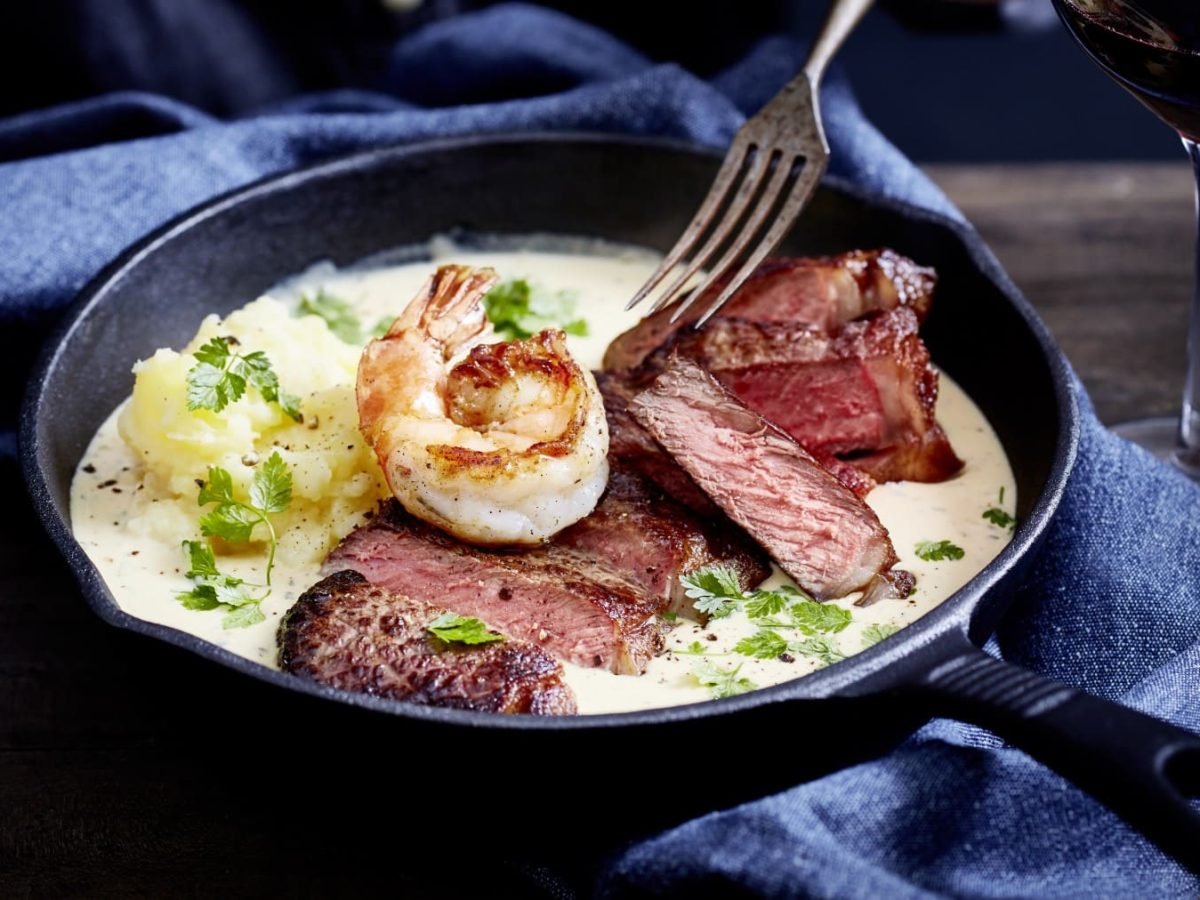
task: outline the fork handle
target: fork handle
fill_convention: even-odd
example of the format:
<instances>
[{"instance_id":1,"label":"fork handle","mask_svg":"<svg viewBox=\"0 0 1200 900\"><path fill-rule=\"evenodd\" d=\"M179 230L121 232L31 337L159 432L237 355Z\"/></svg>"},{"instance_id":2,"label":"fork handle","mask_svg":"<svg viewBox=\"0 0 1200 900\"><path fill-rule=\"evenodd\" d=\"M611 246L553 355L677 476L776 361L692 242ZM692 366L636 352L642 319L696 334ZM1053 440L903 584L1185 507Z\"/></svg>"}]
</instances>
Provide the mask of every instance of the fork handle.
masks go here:
<instances>
[{"instance_id":1,"label":"fork handle","mask_svg":"<svg viewBox=\"0 0 1200 900\"><path fill-rule=\"evenodd\" d=\"M818 85L830 61L854 28L873 4L874 0L833 0L827 13L825 21L811 48L802 72L814 88Z\"/></svg>"}]
</instances>

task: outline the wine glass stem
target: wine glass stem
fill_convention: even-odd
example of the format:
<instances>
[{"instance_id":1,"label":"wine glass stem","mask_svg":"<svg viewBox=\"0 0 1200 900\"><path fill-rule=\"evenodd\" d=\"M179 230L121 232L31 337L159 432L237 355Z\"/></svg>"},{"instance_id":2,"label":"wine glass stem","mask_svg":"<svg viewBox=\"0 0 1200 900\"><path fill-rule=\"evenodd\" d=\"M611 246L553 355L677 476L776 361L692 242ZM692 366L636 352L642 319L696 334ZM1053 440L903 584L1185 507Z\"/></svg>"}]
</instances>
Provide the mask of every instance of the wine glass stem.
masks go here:
<instances>
[{"instance_id":1,"label":"wine glass stem","mask_svg":"<svg viewBox=\"0 0 1200 900\"><path fill-rule=\"evenodd\" d=\"M1180 427L1180 463L1187 467L1200 465L1200 146L1194 141L1185 137L1183 143L1191 161L1196 182L1197 237L1196 242L1195 278L1193 282L1193 299L1189 325L1187 353L1187 371Z\"/></svg>"}]
</instances>

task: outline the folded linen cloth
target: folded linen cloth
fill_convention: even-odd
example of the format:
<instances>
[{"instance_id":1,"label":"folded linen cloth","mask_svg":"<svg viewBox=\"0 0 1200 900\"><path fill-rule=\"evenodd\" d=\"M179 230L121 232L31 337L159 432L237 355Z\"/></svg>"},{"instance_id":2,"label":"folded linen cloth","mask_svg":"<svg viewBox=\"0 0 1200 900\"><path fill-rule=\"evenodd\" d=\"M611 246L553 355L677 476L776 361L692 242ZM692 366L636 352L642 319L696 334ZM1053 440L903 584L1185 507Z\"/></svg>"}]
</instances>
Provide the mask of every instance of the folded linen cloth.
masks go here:
<instances>
[{"instance_id":1,"label":"folded linen cloth","mask_svg":"<svg viewBox=\"0 0 1200 900\"><path fill-rule=\"evenodd\" d=\"M0 364L12 391L0 407L1 449L11 454L16 395L37 344L81 286L126 245L197 202L265 175L357 150L458 134L544 130L580 130L662 135L718 146L797 69L800 49L787 40L769 39L737 66L706 83L671 65L656 65L598 31L537 7L508 5L432 25L396 45L387 93L340 92L300 98L250 117L226 122L167 98L135 94L113 95L0 121ZM890 755L739 808L713 814L633 846L603 864L595 890L602 895L693 894L702 889L780 896L1194 896L1200 883L1091 799L984 730L936 720ZM993 644L995 652L1022 665L1200 732L1200 490L1108 432L1087 412L1078 467L1038 564ZM834 80L824 98L835 172L882 193L957 216L942 194L862 117L845 86ZM460 100L495 95L496 84L512 84L521 99L466 104Z\"/></svg>"}]
</instances>

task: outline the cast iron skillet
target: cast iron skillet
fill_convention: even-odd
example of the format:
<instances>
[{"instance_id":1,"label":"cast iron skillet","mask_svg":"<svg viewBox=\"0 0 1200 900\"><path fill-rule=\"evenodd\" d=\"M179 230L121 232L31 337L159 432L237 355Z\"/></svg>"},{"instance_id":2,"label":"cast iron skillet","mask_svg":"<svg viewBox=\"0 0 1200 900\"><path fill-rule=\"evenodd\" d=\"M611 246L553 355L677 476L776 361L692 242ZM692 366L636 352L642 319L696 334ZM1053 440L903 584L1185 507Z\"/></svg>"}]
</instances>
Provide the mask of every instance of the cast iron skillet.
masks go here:
<instances>
[{"instance_id":1,"label":"cast iron skillet","mask_svg":"<svg viewBox=\"0 0 1200 900\"><path fill-rule=\"evenodd\" d=\"M1063 357L1034 313L972 231L950 220L828 180L782 251L813 254L886 245L938 269L939 297L924 333L934 358L981 405L1003 442L1017 477L1020 526L1001 556L936 610L870 650L802 679L726 700L648 712L573 718L502 717L412 706L330 689L259 666L190 635L125 615L69 533L69 481L91 435L131 387L130 364L161 346L179 346L208 311L228 312L286 275L326 258L340 265L447 231L586 234L665 249L679 234L720 162L711 152L660 141L549 135L471 139L384 150L266 180L199 207L141 242L92 282L44 356L27 395L22 422L22 462L39 514L75 573L90 607L111 624L181 647L265 683L340 705L302 700L303 713L350 737L365 729L434 748L442 760L489 758L528 771L531 759L571 759L599 798L619 789L613 760L651 746L657 760L739 757L747 734L785 734L803 749L766 774L737 766L709 780L698 802L709 809L883 751L930 715L945 714L992 728L1079 784L1182 860L1200 866L1200 818L1182 794L1200 792L1200 739L1164 723L1014 667L977 649L993 630L1057 507L1076 452L1080 416ZM1020 362L1001 371L986 362L996 354ZM978 352L983 335L991 353Z\"/></svg>"}]
</instances>

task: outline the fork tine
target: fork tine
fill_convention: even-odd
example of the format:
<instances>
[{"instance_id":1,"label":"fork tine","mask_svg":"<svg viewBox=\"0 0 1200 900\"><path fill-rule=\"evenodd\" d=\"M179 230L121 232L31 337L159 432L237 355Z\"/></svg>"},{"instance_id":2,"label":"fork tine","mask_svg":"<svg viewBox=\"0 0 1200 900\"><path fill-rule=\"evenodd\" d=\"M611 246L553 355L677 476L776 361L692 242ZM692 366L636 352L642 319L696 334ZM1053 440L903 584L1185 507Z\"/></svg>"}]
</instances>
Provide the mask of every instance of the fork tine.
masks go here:
<instances>
[{"instance_id":1,"label":"fork tine","mask_svg":"<svg viewBox=\"0 0 1200 900\"><path fill-rule=\"evenodd\" d=\"M827 157L807 161L797 178L771 226L755 247L740 269L717 298L695 324L696 329L701 327L741 286L767 255L777 247L807 204L827 168ZM753 235L744 231L740 244L744 246Z\"/></svg>"},{"instance_id":2,"label":"fork tine","mask_svg":"<svg viewBox=\"0 0 1200 900\"><path fill-rule=\"evenodd\" d=\"M648 310L647 315L655 313L667 306L674 300L679 289L716 254L725 242L734 226L742 220L770 168L771 155L752 145L749 150L756 151L751 159L735 195L723 212L720 219L700 250L696 251L681 273L672 280Z\"/></svg>"},{"instance_id":3,"label":"fork tine","mask_svg":"<svg viewBox=\"0 0 1200 900\"><path fill-rule=\"evenodd\" d=\"M725 272L729 270L748 244L760 230L766 217L775 205L793 171L795 156L784 156L778 160L777 166L749 218L742 228L736 240L727 250L700 285L678 304L669 322L677 322L690 306L712 288ZM725 291L721 295L726 298L729 292Z\"/></svg>"},{"instance_id":4,"label":"fork tine","mask_svg":"<svg viewBox=\"0 0 1200 900\"><path fill-rule=\"evenodd\" d=\"M629 310L642 301L685 256L708 226L741 169L745 159L751 148L749 141L739 131L705 198L683 233L652 275L627 304L625 309Z\"/></svg>"}]
</instances>

